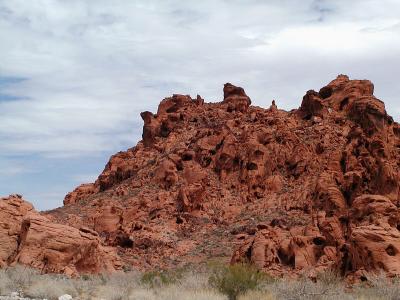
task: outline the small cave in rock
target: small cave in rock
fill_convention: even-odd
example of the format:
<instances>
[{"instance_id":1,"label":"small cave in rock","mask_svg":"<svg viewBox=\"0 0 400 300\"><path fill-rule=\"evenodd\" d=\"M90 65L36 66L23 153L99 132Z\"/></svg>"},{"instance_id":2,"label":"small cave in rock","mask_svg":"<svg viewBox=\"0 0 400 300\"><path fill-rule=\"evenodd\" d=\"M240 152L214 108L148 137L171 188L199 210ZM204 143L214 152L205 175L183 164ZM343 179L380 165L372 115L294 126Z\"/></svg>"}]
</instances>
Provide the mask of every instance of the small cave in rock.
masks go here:
<instances>
[{"instance_id":1,"label":"small cave in rock","mask_svg":"<svg viewBox=\"0 0 400 300\"><path fill-rule=\"evenodd\" d=\"M133 227L133 231L138 231L143 229L143 226L140 224L135 224Z\"/></svg>"},{"instance_id":2,"label":"small cave in rock","mask_svg":"<svg viewBox=\"0 0 400 300\"><path fill-rule=\"evenodd\" d=\"M261 158L264 154L264 152L259 150L256 150L254 153L254 154L257 158Z\"/></svg>"},{"instance_id":3,"label":"small cave in rock","mask_svg":"<svg viewBox=\"0 0 400 300\"><path fill-rule=\"evenodd\" d=\"M326 216L329 217L333 217L335 215L335 211L333 210L327 210L326 212Z\"/></svg>"},{"instance_id":4,"label":"small cave in rock","mask_svg":"<svg viewBox=\"0 0 400 300\"><path fill-rule=\"evenodd\" d=\"M331 88L332 87L326 86L322 88L321 88L319 92L319 96L323 99L329 98L333 93L333 89Z\"/></svg>"},{"instance_id":5,"label":"small cave in rock","mask_svg":"<svg viewBox=\"0 0 400 300\"><path fill-rule=\"evenodd\" d=\"M182 161L178 161L178 163L176 165L177 171L182 171L184 168Z\"/></svg>"},{"instance_id":6,"label":"small cave in rock","mask_svg":"<svg viewBox=\"0 0 400 300\"><path fill-rule=\"evenodd\" d=\"M247 170L257 170L258 168L257 164L253 163L254 162L249 162L247 165Z\"/></svg>"},{"instance_id":7,"label":"small cave in rock","mask_svg":"<svg viewBox=\"0 0 400 300\"><path fill-rule=\"evenodd\" d=\"M345 155L343 155L340 161L340 163L341 169L343 174L346 173L346 159Z\"/></svg>"},{"instance_id":8,"label":"small cave in rock","mask_svg":"<svg viewBox=\"0 0 400 300\"><path fill-rule=\"evenodd\" d=\"M303 208L303 210L306 214L310 214L311 213L311 209L309 205L307 204L305 204Z\"/></svg>"},{"instance_id":9,"label":"small cave in rock","mask_svg":"<svg viewBox=\"0 0 400 300\"><path fill-rule=\"evenodd\" d=\"M160 134L162 138L163 137L165 138L169 136L170 132L170 130L164 122L161 126L160 130Z\"/></svg>"},{"instance_id":10,"label":"small cave in rock","mask_svg":"<svg viewBox=\"0 0 400 300\"><path fill-rule=\"evenodd\" d=\"M21 233L18 237L17 243L18 247L22 242L22 241L26 240L27 235L31 225L30 220L24 220L21 226Z\"/></svg>"},{"instance_id":11,"label":"small cave in rock","mask_svg":"<svg viewBox=\"0 0 400 300\"><path fill-rule=\"evenodd\" d=\"M293 268L295 267L295 258L294 256L290 256L290 257L285 254L282 250L283 249L279 249L278 252L278 256L281 262L285 265L289 266Z\"/></svg>"},{"instance_id":12,"label":"small cave in rock","mask_svg":"<svg viewBox=\"0 0 400 300\"><path fill-rule=\"evenodd\" d=\"M120 234L116 237L115 242L117 245L123 248L132 248L133 246L133 242L130 238L126 233L122 233L124 234Z\"/></svg>"},{"instance_id":13,"label":"small cave in rock","mask_svg":"<svg viewBox=\"0 0 400 300\"><path fill-rule=\"evenodd\" d=\"M252 247L249 247L245 254L245 256L248 262L252 261L251 260L252 252Z\"/></svg>"},{"instance_id":14,"label":"small cave in rock","mask_svg":"<svg viewBox=\"0 0 400 300\"><path fill-rule=\"evenodd\" d=\"M397 254L397 250L396 249L393 245L389 245L385 250L388 255L391 256L395 256Z\"/></svg>"},{"instance_id":15,"label":"small cave in rock","mask_svg":"<svg viewBox=\"0 0 400 300\"><path fill-rule=\"evenodd\" d=\"M322 154L324 151L325 150L324 147L321 143L318 143L316 146L315 150L318 155Z\"/></svg>"},{"instance_id":16,"label":"small cave in rock","mask_svg":"<svg viewBox=\"0 0 400 300\"><path fill-rule=\"evenodd\" d=\"M312 114L309 114L305 115L303 119L306 120L311 120L311 119L313 115Z\"/></svg>"},{"instance_id":17,"label":"small cave in rock","mask_svg":"<svg viewBox=\"0 0 400 300\"><path fill-rule=\"evenodd\" d=\"M322 246L325 245L325 239L321 237L316 237L313 239L313 243L318 246Z\"/></svg>"},{"instance_id":18,"label":"small cave in rock","mask_svg":"<svg viewBox=\"0 0 400 300\"><path fill-rule=\"evenodd\" d=\"M193 158L193 154L191 153L184 153L182 156L182 160L185 161L191 161Z\"/></svg>"},{"instance_id":19,"label":"small cave in rock","mask_svg":"<svg viewBox=\"0 0 400 300\"><path fill-rule=\"evenodd\" d=\"M235 168L236 169L239 165L240 167L241 162L239 158L237 157L236 156L233 160L233 168Z\"/></svg>"},{"instance_id":20,"label":"small cave in rock","mask_svg":"<svg viewBox=\"0 0 400 300\"><path fill-rule=\"evenodd\" d=\"M339 219L340 223L344 225L348 225L349 223L349 217L347 216L340 216Z\"/></svg>"},{"instance_id":21,"label":"small cave in rock","mask_svg":"<svg viewBox=\"0 0 400 300\"><path fill-rule=\"evenodd\" d=\"M349 98L347 97L343 99L340 104L339 110L341 111L345 108L346 108L349 103Z\"/></svg>"},{"instance_id":22,"label":"small cave in rock","mask_svg":"<svg viewBox=\"0 0 400 300\"><path fill-rule=\"evenodd\" d=\"M184 219L182 217L178 216L177 216L176 220L176 224L183 224L184 223Z\"/></svg>"},{"instance_id":23,"label":"small cave in rock","mask_svg":"<svg viewBox=\"0 0 400 300\"><path fill-rule=\"evenodd\" d=\"M351 206L352 191L345 190L345 191L342 192L342 193L347 205L350 206Z\"/></svg>"}]
</instances>

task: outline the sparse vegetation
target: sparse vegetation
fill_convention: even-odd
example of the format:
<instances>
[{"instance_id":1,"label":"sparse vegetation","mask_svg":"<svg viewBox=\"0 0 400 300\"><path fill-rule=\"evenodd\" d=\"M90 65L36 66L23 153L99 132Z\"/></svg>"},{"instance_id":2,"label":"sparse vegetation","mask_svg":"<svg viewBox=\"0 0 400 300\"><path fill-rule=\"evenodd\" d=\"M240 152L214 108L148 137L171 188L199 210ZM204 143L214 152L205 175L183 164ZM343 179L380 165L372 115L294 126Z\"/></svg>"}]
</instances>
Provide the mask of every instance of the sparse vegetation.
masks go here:
<instances>
[{"instance_id":1,"label":"sparse vegetation","mask_svg":"<svg viewBox=\"0 0 400 300\"><path fill-rule=\"evenodd\" d=\"M335 273L329 272L318 274L314 281L304 276L295 280L281 279L275 279L257 271L254 267L247 265L237 265L229 266L218 264L212 264L207 270L181 269L173 271L156 271L141 273L133 271L108 275L92 276L83 276L79 278L69 278L65 276L52 274L42 275L31 269L20 266L4 269L0 269L0 295L9 295L13 292L18 292L28 298L53 300L64 294L70 294L74 299L87 300L91 299L122 300L173 300L177 299L188 300L227 300L231 299L244 300L326 300L330 299L339 300L370 300L374 299L391 300L400 298L400 280L396 278L388 279L383 275L369 275L366 282L355 286L349 289L343 281Z\"/></svg>"},{"instance_id":2,"label":"sparse vegetation","mask_svg":"<svg viewBox=\"0 0 400 300\"><path fill-rule=\"evenodd\" d=\"M151 271L147 272L142 275L140 280L142 284L151 288L159 287L174 284L178 282L182 279L184 271L183 269L178 269L173 271L167 270L163 270Z\"/></svg>"},{"instance_id":3,"label":"sparse vegetation","mask_svg":"<svg viewBox=\"0 0 400 300\"><path fill-rule=\"evenodd\" d=\"M227 265L218 264L211 267L211 274L209 278L210 287L211 286L215 288L223 294L227 295L230 300L236 300L239 295L243 295L250 290L254 290L259 287L262 282L269 279L266 274L260 272L253 266L247 264L243 264Z\"/></svg>"}]
</instances>

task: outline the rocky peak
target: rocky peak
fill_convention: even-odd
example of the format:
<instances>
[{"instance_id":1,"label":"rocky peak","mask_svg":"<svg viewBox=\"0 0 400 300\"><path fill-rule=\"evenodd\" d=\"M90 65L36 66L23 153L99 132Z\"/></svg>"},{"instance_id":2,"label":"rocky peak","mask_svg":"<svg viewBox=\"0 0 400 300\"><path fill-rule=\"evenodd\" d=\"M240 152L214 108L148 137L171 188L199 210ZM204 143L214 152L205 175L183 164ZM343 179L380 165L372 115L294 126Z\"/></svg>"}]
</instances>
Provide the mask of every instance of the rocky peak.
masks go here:
<instances>
[{"instance_id":1,"label":"rocky peak","mask_svg":"<svg viewBox=\"0 0 400 300\"><path fill-rule=\"evenodd\" d=\"M65 197L64 207L43 214L53 223L61 224L95 233L99 246L118 250L120 260L127 266L142 269L159 267L172 268L189 263L201 263L214 256L231 262L249 261L262 270L277 275L310 273L331 269L349 278L359 278L364 271L383 271L390 275L400 275L400 151L400 126L386 113L384 103L373 96L373 84L366 80L350 80L346 75L341 75L317 92L311 90L306 93L299 109L288 112L278 109L274 100L269 108L254 107L243 89L230 84L225 84L223 102L207 103L199 96L174 95L161 101L157 113L145 112L141 114L144 121L143 138L135 147L113 155L95 182L79 186Z\"/></svg>"},{"instance_id":2,"label":"rocky peak","mask_svg":"<svg viewBox=\"0 0 400 300\"><path fill-rule=\"evenodd\" d=\"M303 99L299 112L300 117L304 119L310 119L314 116L324 118L328 118L334 112L333 116L341 115L352 120L361 125L366 134L371 136L375 133L380 132L384 129L385 123L392 122L392 119L387 115L384 103L373 95L374 85L368 80L351 80L345 75L339 75L336 79L332 81L318 92L311 90L307 92Z\"/></svg>"},{"instance_id":3,"label":"rocky peak","mask_svg":"<svg viewBox=\"0 0 400 300\"><path fill-rule=\"evenodd\" d=\"M234 85L230 83L226 83L223 90L224 94L224 99L222 103L224 103L228 105L228 111L236 111L245 112L251 104L251 100L250 99L246 94L243 88L235 86Z\"/></svg>"}]
</instances>

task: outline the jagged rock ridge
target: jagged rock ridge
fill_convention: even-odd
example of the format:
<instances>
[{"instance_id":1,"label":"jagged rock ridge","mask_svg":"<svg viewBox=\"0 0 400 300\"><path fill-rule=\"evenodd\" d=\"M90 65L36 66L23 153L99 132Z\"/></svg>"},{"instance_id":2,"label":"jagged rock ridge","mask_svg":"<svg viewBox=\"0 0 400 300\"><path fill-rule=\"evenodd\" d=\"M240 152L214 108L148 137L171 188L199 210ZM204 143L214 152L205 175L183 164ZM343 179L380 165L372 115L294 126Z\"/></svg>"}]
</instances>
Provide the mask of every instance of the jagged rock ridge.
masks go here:
<instances>
[{"instance_id":1,"label":"jagged rock ridge","mask_svg":"<svg viewBox=\"0 0 400 300\"><path fill-rule=\"evenodd\" d=\"M113 156L95 183L82 185L66 196L63 207L43 214L56 223L67 224L78 229L85 227L98 234L103 247L114 247L123 265L146 269L157 267L173 267L184 264L201 262L217 257L235 262L250 261L265 271L279 275L335 269L345 276L362 277L364 271L384 270L390 275L400 275L399 186L400 126L386 113L384 103L373 96L373 84L367 80L350 80L346 75L341 75L318 92L308 91L304 97L300 108L289 112L278 109L274 101L269 109L251 106L251 101L243 89L228 83L224 87L224 100L219 103L207 103L198 95L196 99L183 95L174 95L161 101L157 113L143 112L143 140L134 147Z\"/></svg>"}]
</instances>

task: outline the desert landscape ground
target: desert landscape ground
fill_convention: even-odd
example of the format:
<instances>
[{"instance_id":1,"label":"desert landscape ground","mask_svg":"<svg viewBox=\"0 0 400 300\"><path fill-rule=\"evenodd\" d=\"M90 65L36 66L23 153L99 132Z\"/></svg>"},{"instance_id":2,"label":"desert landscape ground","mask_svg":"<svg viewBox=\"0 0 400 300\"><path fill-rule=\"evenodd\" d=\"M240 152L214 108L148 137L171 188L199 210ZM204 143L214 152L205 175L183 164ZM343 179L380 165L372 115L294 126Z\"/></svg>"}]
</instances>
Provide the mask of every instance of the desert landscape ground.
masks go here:
<instances>
[{"instance_id":1,"label":"desert landscape ground","mask_svg":"<svg viewBox=\"0 0 400 300\"><path fill-rule=\"evenodd\" d=\"M57 299L65 293L79 299L228 299L397 299L399 286L397 278L400 274L400 218L399 209L400 127L386 111L384 103L374 96L374 86L369 80L351 80L347 75L340 75L318 91L309 90L304 96L299 108L289 111L281 110L273 100L269 108L254 107L243 88L228 83L224 85L222 102L207 103L202 97L176 94L161 101L156 112L143 111L143 138L135 147L113 155L95 182L82 184L65 196L64 206L52 210L39 212L18 194L0 198L0 294L19 292L27 297L39 299Z\"/></svg>"}]
</instances>

